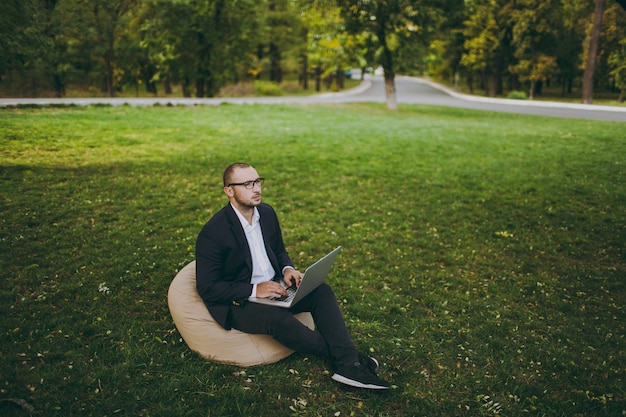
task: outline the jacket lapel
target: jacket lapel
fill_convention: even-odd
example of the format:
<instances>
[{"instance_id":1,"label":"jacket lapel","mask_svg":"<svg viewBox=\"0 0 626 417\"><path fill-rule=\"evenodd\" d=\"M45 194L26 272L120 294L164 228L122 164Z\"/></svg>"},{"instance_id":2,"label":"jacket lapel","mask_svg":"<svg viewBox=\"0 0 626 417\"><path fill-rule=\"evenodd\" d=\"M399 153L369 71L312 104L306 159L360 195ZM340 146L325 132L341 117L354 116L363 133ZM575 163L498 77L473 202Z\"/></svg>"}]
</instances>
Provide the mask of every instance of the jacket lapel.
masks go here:
<instances>
[{"instance_id":1,"label":"jacket lapel","mask_svg":"<svg viewBox=\"0 0 626 417\"><path fill-rule=\"evenodd\" d=\"M260 223L265 249L271 264L275 272L275 276L282 276L282 272L279 265L276 255L272 249L269 241L268 240L268 236L271 236L267 230L267 226L263 220L262 214L260 218Z\"/></svg>"},{"instance_id":2,"label":"jacket lapel","mask_svg":"<svg viewBox=\"0 0 626 417\"><path fill-rule=\"evenodd\" d=\"M250 271L252 271L252 259L250 250L246 236L242 226L232 206L228 203L226 212L227 214L227 218L230 224L231 229L234 235L239 246L240 252L244 255L244 259Z\"/></svg>"}]
</instances>

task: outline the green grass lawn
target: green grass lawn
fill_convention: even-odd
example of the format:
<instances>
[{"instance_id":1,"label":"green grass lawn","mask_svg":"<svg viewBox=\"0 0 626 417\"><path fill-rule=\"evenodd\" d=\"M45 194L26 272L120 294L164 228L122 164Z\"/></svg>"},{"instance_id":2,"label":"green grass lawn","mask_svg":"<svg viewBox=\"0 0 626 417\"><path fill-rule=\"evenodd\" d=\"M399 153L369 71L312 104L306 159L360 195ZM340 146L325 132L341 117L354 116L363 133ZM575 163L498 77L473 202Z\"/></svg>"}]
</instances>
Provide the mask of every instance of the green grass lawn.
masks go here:
<instances>
[{"instance_id":1,"label":"green grass lawn","mask_svg":"<svg viewBox=\"0 0 626 417\"><path fill-rule=\"evenodd\" d=\"M353 104L342 106L274 106L0 109L0 336L0 415L30 415L7 398L22 399L34 407L36 416L619 416L626 412L626 124L550 118L421 106L401 106L398 112L388 112L383 105ZM291 257L301 269L337 245L344 246L330 278L357 346L381 360L381 376L395 385L387 394L347 390L332 382L325 361L296 354L276 364L245 369L212 363L190 351L176 330L167 306L167 288L178 270L194 258L195 237L204 223L227 202L220 185L223 167L236 160L251 162L266 179L263 198L278 210Z\"/></svg>"}]
</instances>

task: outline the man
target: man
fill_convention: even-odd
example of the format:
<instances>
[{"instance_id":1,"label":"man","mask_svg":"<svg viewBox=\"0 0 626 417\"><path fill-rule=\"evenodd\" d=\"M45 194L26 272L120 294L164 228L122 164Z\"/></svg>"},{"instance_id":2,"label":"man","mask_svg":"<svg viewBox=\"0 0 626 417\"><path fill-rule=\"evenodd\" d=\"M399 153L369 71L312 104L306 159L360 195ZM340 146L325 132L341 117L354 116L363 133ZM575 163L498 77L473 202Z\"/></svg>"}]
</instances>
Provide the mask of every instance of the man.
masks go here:
<instances>
[{"instance_id":1,"label":"man","mask_svg":"<svg viewBox=\"0 0 626 417\"><path fill-rule=\"evenodd\" d=\"M230 202L209 220L200 232L196 244L196 278L198 291L215 320L227 330L233 328L249 333L270 335L284 345L298 352L330 359L335 368L333 380L353 387L383 390L391 386L376 375L377 361L359 353L349 335L334 294L329 285L323 284L289 309L248 302L249 297L279 297L287 294L278 281L282 277L286 284L298 286L303 274L295 269L284 245L278 218L272 207L261 202L263 180L252 166L244 163L235 163L226 168L223 177L225 193ZM311 312L316 325L316 331L311 330L293 316L299 312Z\"/></svg>"}]
</instances>

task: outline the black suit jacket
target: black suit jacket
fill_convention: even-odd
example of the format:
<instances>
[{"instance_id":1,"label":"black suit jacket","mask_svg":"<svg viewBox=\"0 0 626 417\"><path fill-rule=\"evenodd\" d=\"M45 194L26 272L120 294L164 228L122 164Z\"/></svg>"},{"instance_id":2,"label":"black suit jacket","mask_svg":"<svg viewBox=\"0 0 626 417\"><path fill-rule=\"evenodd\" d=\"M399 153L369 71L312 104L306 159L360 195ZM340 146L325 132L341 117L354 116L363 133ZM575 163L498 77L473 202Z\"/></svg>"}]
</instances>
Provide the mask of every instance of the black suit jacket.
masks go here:
<instances>
[{"instance_id":1,"label":"black suit jacket","mask_svg":"<svg viewBox=\"0 0 626 417\"><path fill-rule=\"evenodd\" d=\"M228 204L213 216L205 225L198 236L196 244L196 288L214 319L227 330L231 328L228 315L230 308L234 305L245 302L251 294L253 286L251 282L252 270L252 257L243 228L232 206ZM284 247L281 230L277 216L272 207L266 204L260 204L257 208L260 215L260 222L267 254L275 272L275 278L281 277L284 266L294 266Z\"/></svg>"}]
</instances>

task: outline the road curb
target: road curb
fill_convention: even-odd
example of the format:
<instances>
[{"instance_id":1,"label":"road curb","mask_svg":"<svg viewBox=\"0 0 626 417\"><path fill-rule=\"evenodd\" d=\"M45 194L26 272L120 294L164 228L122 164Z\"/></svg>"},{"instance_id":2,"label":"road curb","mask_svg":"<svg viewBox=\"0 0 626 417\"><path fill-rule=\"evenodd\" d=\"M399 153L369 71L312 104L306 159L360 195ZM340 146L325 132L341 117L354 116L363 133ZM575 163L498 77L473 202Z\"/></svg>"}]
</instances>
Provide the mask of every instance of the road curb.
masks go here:
<instances>
[{"instance_id":1,"label":"road curb","mask_svg":"<svg viewBox=\"0 0 626 417\"><path fill-rule=\"evenodd\" d=\"M626 113L626 107L599 105L589 105L583 104L542 101L525 100L503 99L475 96L459 93L447 87L432 81L416 77L400 76L397 78L403 78L410 81L428 85L458 99L469 101L508 105L521 106L571 109L582 110L604 111L621 112Z\"/></svg>"}]
</instances>

